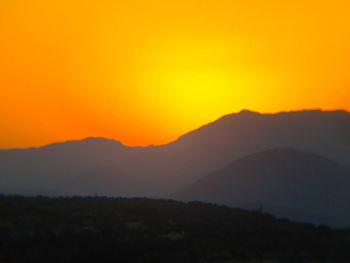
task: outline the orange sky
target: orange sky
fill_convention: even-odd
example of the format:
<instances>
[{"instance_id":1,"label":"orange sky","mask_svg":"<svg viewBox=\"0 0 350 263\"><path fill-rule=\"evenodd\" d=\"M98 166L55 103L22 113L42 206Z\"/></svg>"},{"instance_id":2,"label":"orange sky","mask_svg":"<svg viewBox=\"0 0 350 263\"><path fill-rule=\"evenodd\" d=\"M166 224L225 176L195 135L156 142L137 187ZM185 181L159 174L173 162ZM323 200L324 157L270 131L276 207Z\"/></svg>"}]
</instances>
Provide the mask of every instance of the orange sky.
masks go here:
<instances>
[{"instance_id":1,"label":"orange sky","mask_svg":"<svg viewBox=\"0 0 350 263\"><path fill-rule=\"evenodd\" d=\"M95 136L117 139L128 145L162 144L174 140L180 135L224 115L245 108L263 112L316 108L329 109L350 109L350 0L315 1L299 0L290 1L272 0L178 0L174 1L154 0L133 1L105 0L1 0L0 8L0 148L37 146L53 142Z\"/></svg>"}]
</instances>

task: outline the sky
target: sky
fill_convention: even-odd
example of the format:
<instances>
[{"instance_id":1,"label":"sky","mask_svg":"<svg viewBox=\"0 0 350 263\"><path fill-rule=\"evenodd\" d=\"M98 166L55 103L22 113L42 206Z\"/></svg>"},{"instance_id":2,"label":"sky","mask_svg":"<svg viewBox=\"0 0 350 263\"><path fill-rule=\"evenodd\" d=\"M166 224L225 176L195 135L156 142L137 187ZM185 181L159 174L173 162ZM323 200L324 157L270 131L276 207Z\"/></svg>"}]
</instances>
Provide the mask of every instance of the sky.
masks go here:
<instances>
[{"instance_id":1,"label":"sky","mask_svg":"<svg viewBox=\"0 0 350 263\"><path fill-rule=\"evenodd\" d=\"M274 112L305 109L350 109L350 0L295 0L291 1L271 0L168 0L122 0L0 0L0 148L39 146L54 142L85 138L90 136L112 138L131 146L160 145L174 140L179 136L227 114L245 109L263 112Z\"/></svg>"}]
</instances>

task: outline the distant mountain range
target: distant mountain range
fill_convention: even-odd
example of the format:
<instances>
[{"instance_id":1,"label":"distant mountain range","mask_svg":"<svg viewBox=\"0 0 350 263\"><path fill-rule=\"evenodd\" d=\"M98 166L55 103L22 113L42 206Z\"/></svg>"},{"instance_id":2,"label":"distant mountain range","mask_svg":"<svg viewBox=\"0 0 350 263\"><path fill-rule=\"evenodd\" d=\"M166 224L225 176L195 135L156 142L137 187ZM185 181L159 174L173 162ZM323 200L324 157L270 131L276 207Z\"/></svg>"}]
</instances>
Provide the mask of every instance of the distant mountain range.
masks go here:
<instances>
[{"instance_id":1,"label":"distant mountain range","mask_svg":"<svg viewBox=\"0 0 350 263\"><path fill-rule=\"evenodd\" d=\"M170 197L187 201L197 200L256 210L261 209L281 217L287 217L297 221L310 222L340 226L349 226L350 218L350 168L344 165L329 160L318 155L288 148L278 148L250 155L234 162L225 168L208 175Z\"/></svg>"},{"instance_id":2,"label":"distant mountain range","mask_svg":"<svg viewBox=\"0 0 350 263\"><path fill-rule=\"evenodd\" d=\"M57 143L37 148L0 150L0 192L23 194L68 195L90 195L131 196L165 197L172 193L177 192L210 173L216 171L245 156L275 148L287 147L316 154L343 165L350 166L350 113L343 111L323 111L317 110L307 111L285 112L274 114L262 114L245 110L238 113L228 115L184 135L175 141L166 145L142 147L128 147L117 141L100 138L89 138L79 141L70 141L62 143Z\"/></svg>"}]
</instances>

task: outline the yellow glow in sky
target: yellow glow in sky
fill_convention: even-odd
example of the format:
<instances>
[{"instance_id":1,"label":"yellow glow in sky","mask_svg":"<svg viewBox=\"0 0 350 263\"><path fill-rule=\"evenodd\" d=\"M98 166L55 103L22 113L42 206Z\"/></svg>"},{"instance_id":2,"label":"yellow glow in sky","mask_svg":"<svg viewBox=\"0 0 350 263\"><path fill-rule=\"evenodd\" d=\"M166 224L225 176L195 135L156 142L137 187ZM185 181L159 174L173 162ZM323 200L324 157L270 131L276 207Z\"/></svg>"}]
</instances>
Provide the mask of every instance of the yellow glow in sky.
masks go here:
<instances>
[{"instance_id":1,"label":"yellow glow in sky","mask_svg":"<svg viewBox=\"0 0 350 263\"><path fill-rule=\"evenodd\" d=\"M52 142L95 136L117 139L128 145L162 144L172 141L182 134L229 113L246 109L267 112L316 108L329 109L350 109L350 0L318 1L249 0L245 1L224 0L130 1L106 0L97 1L87 0L0 0L0 148L36 146Z\"/></svg>"}]
</instances>

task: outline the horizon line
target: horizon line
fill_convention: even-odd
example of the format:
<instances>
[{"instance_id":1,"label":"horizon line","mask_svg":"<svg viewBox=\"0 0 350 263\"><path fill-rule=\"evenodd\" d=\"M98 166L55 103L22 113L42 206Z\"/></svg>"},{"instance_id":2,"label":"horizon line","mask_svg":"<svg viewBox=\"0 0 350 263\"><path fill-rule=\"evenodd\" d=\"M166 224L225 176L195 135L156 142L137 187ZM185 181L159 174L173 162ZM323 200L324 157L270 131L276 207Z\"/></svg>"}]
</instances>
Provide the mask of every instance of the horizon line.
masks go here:
<instances>
[{"instance_id":1,"label":"horizon line","mask_svg":"<svg viewBox=\"0 0 350 263\"><path fill-rule=\"evenodd\" d=\"M91 139L102 139L112 141L118 143L122 146L133 148L141 148L161 146L165 146L170 144L178 140L185 135L217 121L223 118L238 114L245 112L248 112L261 115L273 115L286 113L305 112L305 111L310 112L345 112L350 114L350 111L343 109L335 109L329 110L318 108L312 108L308 109L303 107L302 109L292 110L284 110L272 112L261 112L253 110L247 109L241 109L240 111L234 112L229 113L222 115L213 121L207 123L202 125L197 128L190 130L179 136L176 139L164 144L159 144L137 145L129 145L125 144L121 141L113 138L109 138L100 136L89 136L81 138L73 139L69 139L62 141L56 141L37 146L19 147L1 148L0 146L0 151L12 150L16 150L37 149L47 147L57 144L61 144L73 142L80 142Z\"/></svg>"}]
</instances>

